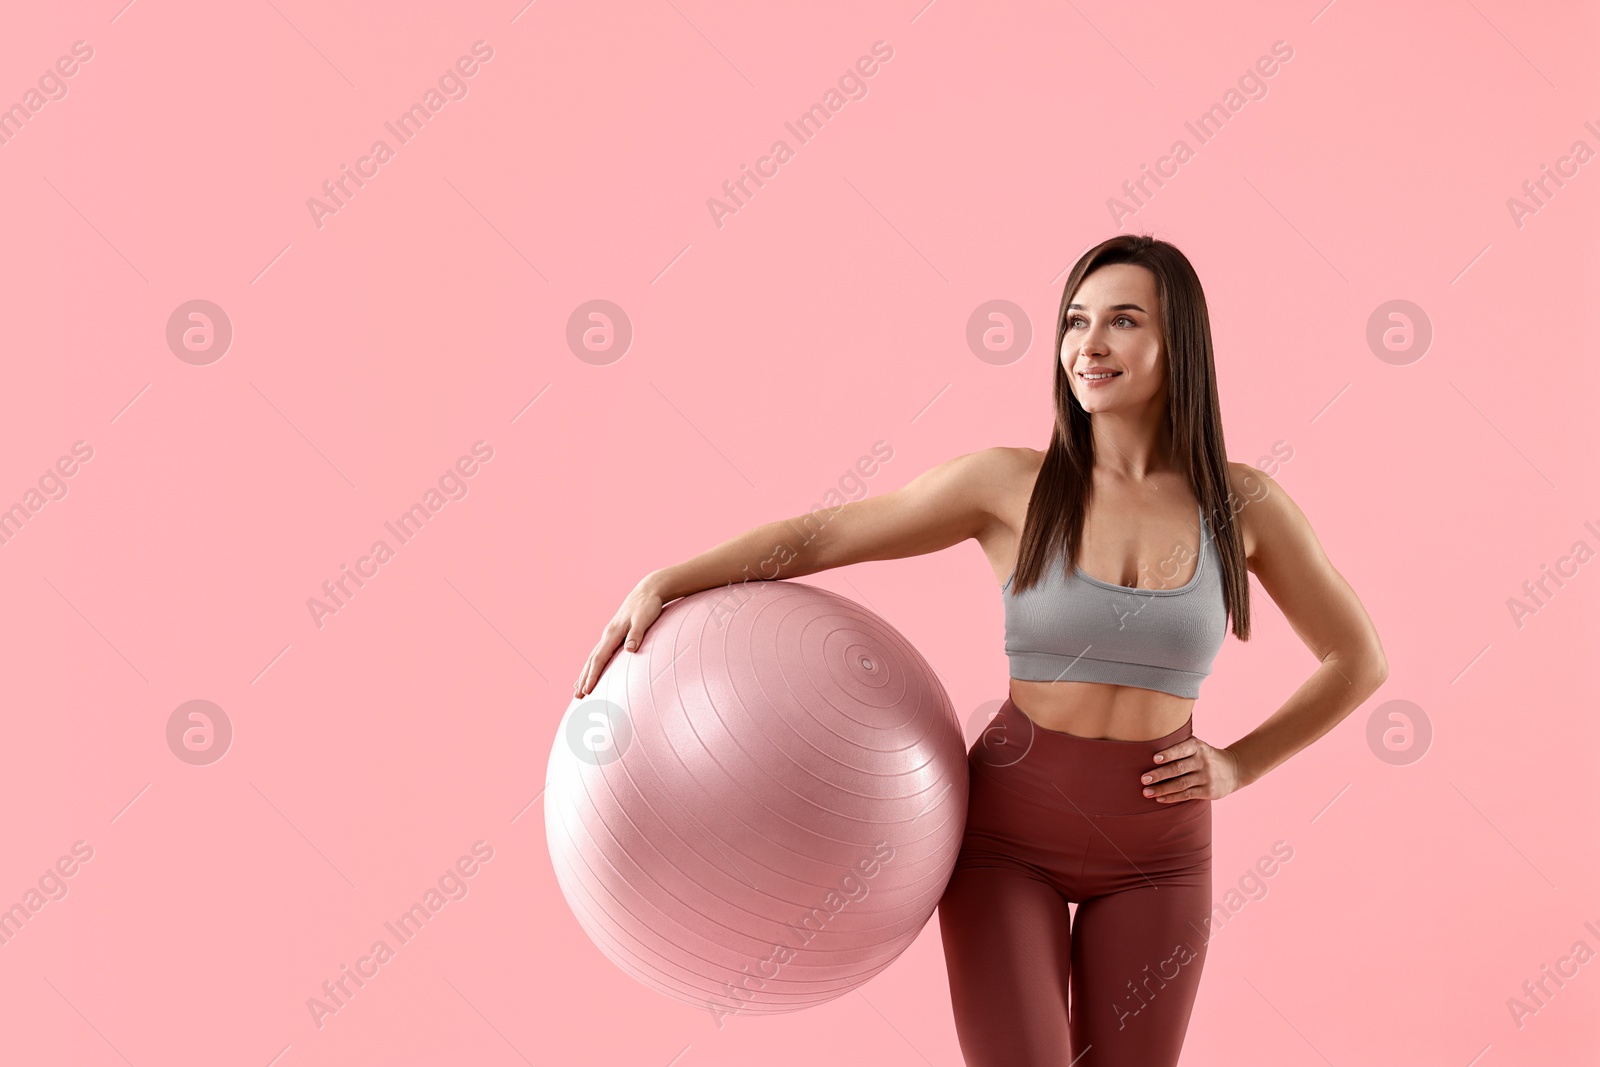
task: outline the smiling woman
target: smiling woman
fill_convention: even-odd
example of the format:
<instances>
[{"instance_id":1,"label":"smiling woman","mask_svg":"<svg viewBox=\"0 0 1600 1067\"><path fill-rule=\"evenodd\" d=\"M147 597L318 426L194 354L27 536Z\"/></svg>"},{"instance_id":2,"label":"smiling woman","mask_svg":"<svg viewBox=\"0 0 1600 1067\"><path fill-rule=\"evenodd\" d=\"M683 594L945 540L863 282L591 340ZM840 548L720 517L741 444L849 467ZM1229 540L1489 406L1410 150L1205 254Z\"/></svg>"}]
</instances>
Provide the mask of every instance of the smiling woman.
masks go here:
<instances>
[{"instance_id":1,"label":"smiling woman","mask_svg":"<svg viewBox=\"0 0 1600 1067\"><path fill-rule=\"evenodd\" d=\"M937 909L957 1034L968 1065L1170 1065L1178 1063L1206 956L1205 922L1211 911L1211 804L1253 782L1332 729L1382 685L1388 667L1373 624L1289 495L1264 471L1227 459L1207 303L1194 267L1174 245L1143 235L1119 235L1090 248L1074 266L1061 294L1052 377L1054 415L1045 449L998 446L953 457L891 492L845 504L782 567L789 579L855 563L927 554L974 539L983 550L1005 602L1009 695L967 754L970 792L960 849ZM1320 664L1287 702L1252 731L1224 748L1199 737L1191 711L1225 637L1249 639L1252 574ZM739 579L768 552L781 523L771 523L644 576L607 624L574 685L574 695L588 694L619 647L636 648L666 602Z\"/></svg>"},{"instance_id":2,"label":"smiling woman","mask_svg":"<svg viewBox=\"0 0 1600 1067\"><path fill-rule=\"evenodd\" d=\"M1321 550L1303 515L1270 476L1226 459L1207 307L1197 276L1184 255L1167 242L1131 235L1111 239L1084 254L1063 288L1054 376L1055 424L1046 450L1001 449L991 521L976 534L1003 586L1011 694L970 751L971 791L964 843L938 911L958 1035L968 1064L1176 1064L1205 962L1210 895L1212 802L1248 784L1332 728L1380 685L1388 670L1369 618ZM1228 631L1244 641L1250 633L1248 572L1253 572L1323 664L1279 712L1228 748L1215 748L1196 735L1191 710Z\"/></svg>"}]
</instances>

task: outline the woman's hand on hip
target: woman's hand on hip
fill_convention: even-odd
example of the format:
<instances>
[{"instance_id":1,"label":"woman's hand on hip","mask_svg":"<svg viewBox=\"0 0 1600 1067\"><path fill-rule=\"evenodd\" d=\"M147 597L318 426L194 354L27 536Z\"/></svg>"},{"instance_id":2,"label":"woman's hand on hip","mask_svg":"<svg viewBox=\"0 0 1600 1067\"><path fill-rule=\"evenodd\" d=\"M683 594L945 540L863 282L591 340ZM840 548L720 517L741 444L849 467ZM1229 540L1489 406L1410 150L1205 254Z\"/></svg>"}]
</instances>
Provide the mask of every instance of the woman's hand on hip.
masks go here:
<instances>
[{"instance_id":1,"label":"woman's hand on hip","mask_svg":"<svg viewBox=\"0 0 1600 1067\"><path fill-rule=\"evenodd\" d=\"M1144 794L1162 803L1174 803L1194 799L1217 799L1237 790L1243 785L1236 756L1228 750L1212 746L1197 737L1192 736L1154 754L1155 766L1141 775L1141 786Z\"/></svg>"}]
</instances>

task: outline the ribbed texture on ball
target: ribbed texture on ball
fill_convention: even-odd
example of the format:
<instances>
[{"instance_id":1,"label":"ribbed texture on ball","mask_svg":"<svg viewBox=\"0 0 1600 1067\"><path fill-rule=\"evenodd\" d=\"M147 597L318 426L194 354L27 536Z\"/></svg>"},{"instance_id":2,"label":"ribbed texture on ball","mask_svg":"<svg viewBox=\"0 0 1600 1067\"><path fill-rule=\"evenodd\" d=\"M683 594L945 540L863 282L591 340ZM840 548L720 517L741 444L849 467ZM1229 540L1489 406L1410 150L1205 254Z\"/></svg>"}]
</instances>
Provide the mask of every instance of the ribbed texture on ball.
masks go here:
<instances>
[{"instance_id":1,"label":"ribbed texture on ball","mask_svg":"<svg viewBox=\"0 0 1600 1067\"><path fill-rule=\"evenodd\" d=\"M882 618L845 598L801 583L772 581L704 591L667 604L635 654L618 650L593 693L570 706L553 745L546 784L545 824L553 865L563 894L589 937L618 966L651 988L719 1015L785 1013L840 997L889 965L924 928L948 882L961 840L968 798L966 747L948 697L924 658Z\"/></svg>"}]
</instances>

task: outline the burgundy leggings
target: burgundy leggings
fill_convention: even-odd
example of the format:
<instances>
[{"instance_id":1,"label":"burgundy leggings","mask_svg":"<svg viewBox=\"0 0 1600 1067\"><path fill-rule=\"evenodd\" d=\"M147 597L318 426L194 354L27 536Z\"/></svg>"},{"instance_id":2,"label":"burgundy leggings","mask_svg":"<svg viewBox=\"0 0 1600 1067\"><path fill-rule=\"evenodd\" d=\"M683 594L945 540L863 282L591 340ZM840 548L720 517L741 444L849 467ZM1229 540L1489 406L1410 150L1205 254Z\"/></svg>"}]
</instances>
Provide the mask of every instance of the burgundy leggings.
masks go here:
<instances>
[{"instance_id":1,"label":"burgundy leggings","mask_svg":"<svg viewBox=\"0 0 1600 1067\"><path fill-rule=\"evenodd\" d=\"M970 789L965 837L938 912L959 1041L968 1066L1168 1067L1177 1063L1204 963L1211 898L1211 801L1200 798L1164 804L1142 795L1141 775L1157 766L1150 757L1192 734L1192 719L1166 737L1145 741L1092 739L1038 727L1009 698L969 751Z\"/></svg>"}]
</instances>

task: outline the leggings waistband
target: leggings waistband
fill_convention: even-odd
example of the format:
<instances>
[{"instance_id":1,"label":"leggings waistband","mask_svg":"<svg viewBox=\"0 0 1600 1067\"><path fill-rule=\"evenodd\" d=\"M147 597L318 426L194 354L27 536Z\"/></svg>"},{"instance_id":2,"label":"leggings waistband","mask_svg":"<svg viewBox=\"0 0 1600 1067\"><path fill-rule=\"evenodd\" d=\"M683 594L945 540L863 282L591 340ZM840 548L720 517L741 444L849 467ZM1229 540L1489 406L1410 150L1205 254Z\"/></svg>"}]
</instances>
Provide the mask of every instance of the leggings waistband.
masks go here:
<instances>
[{"instance_id":1,"label":"leggings waistband","mask_svg":"<svg viewBox=\"0 0 1600 1067\"><path fill-rule=\"evenodd\" d=\"M1156 739L1131 741L1083 737L1038 726L1008 698L969 750L969 765L975 771L998 778L1007 785L1042 802L1088 814L1133 814L1174 808L1142 793L1141 775L1160 766L1153 761L1154 754L1193 735L1192 716L1173 732Z\"/></svg>"}]
</instances>

